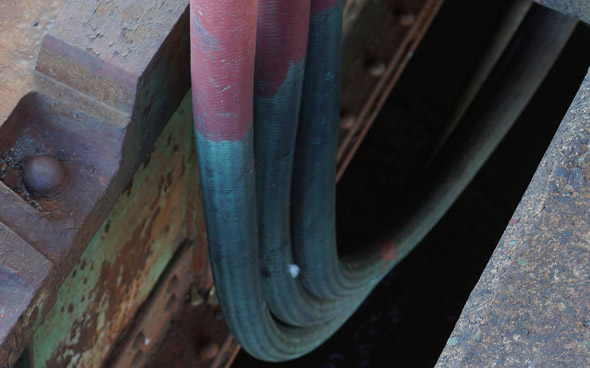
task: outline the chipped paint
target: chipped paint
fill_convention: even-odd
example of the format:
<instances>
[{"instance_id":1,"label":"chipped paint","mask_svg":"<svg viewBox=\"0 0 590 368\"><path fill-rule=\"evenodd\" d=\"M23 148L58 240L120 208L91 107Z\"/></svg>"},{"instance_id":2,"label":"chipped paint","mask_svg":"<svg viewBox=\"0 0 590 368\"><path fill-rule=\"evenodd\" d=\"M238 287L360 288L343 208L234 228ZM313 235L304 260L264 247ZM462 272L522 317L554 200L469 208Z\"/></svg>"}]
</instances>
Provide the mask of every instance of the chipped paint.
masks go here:
<instances>
[{"instance_id":1,"label":"chipped paint","mask_svg":"<svg viewBox=\"0 0 590 368\"><path fill-rule=\"evenodd\" d=\"M193 185L195 178L191 110L189 93L158 140L152 153L144 162L119 200L58 292L57 301L34 336L34 361L36 366L64 367L85 366L99 366L128 322L132 320L138 308L146 298L182 240L189 236L189 229L184 221L188 210L186 197L190 195L189 185Z\"/></svg>"}]
</instances>

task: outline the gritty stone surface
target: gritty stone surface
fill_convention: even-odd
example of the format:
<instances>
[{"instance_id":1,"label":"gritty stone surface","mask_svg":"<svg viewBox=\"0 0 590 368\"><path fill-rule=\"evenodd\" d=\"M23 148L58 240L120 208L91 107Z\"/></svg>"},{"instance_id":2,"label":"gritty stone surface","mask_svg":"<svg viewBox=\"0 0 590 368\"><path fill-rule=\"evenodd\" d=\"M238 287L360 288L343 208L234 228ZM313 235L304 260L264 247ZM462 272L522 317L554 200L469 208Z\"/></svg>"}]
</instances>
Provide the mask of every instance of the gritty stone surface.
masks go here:
<instances>
[{"instance_id":1,"label":"gritty stone surface","mask_svg":"<svg viewBox=\"0 0 590 368\"><path fill-rule=\"evenodd\" d=\"M587 23L590 23L590 3L586 0L533 0L541 5L542 5L550 8L565 14L579 19Z\"/></svg>"},{"instance_id":2,"label":"gritty stone surface","mask_svg":"<svg viewBox=\"0 0 590 368\"><path fill-rule=\"evenodd\" d=\"M590 135L590 78L588 74L554 138L513 217L520 221L510 223L479 281L471 294L438 362L437 367L585 367L590 366L590 227L590 189L584 177L590 172L590 163L585 158L590 155L589 139Z\"/></svg>"},{"instance_id":3,"label":"gritty stone surface","mask_svg":"<svg viewBox=\"0 0 590 368\"><path fill-rule=\"evenodd\" d=\"M35 62L40 49L42 39L47 29L53 22L59 11L65 4L67 0L1 0L0 5L0 53L0 126L2 125L22 97L34 89L34 78Z\"/></svg>"}]
</instances>

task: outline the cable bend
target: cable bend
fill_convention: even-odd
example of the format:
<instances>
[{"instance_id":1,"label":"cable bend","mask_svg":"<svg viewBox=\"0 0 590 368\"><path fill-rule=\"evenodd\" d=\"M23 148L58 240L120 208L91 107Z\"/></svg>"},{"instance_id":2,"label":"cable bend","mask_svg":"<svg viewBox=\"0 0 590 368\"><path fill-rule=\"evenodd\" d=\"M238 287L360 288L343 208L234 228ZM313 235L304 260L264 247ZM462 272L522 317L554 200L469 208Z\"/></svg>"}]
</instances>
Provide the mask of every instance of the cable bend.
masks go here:
<instances>
[{"instance_id":1,"label":"cable bend","mask_svg":"<svg viewBox=\"0 0 590 368\"><path fill-rule=\"evenodd\" d=\"M219 300L228 325L238 342L252 355L265 361L282 361L296 358L316 348L334 333L352 314L386 273L417 244L450 207L510 128L546 74L573 29L572 23L535 9L528 15L499 64L465 115L466 127L457 131L397 211L392 234L359 255L341 260L337 253L335 230L335 186L337 133L339 118L342 21L342 0L190 0L191 68L194 124L200 178L203 194L210 259Z\"/></svg>"}]
</instances>

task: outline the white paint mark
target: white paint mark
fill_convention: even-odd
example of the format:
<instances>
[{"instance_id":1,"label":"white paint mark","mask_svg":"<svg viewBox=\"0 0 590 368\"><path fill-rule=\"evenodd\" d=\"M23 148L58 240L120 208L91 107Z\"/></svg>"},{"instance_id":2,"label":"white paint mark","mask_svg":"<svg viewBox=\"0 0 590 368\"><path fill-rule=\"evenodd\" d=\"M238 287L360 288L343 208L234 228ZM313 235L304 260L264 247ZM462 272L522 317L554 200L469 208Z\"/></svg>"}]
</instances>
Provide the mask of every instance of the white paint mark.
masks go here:
<instances>
[{"instance_id":1,"label":"white paint mark","mask_svg":"<svg viewBox=\"0 0 590 368\"><path fill-rule=\"evenodd\" d=\"M296 278L300 273L300 267L295 264L289 264L288 267L290 275L294 278Z\"/></svg>"}]
</instances>

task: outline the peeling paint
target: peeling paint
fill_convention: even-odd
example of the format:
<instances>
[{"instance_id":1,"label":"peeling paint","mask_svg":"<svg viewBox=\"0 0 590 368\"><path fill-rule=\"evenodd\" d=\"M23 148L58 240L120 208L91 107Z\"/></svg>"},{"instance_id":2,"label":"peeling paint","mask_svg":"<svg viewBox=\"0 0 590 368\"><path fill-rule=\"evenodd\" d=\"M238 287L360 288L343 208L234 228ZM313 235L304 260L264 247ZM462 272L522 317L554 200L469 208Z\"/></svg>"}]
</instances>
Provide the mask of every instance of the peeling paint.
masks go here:
<instances>
[{"instance_id":1,"label":"peeling paint","mask_svg":"<svg viewBox=\"0 0 590 368\"><path fill-rule=\"evenodd\" d=\"M158 140L151 155L136 173L127 191L121 197L58 292L57 301L33 337L35 366L64 367L99 366L125 326L130 321L155 284L180 242L188 236L189 231L184 220L187 213L187 185L194 184L194 170L186 170L187 166L195 166L194 159L190 98L186 98Z\"/></svg>"}]
</instances>

